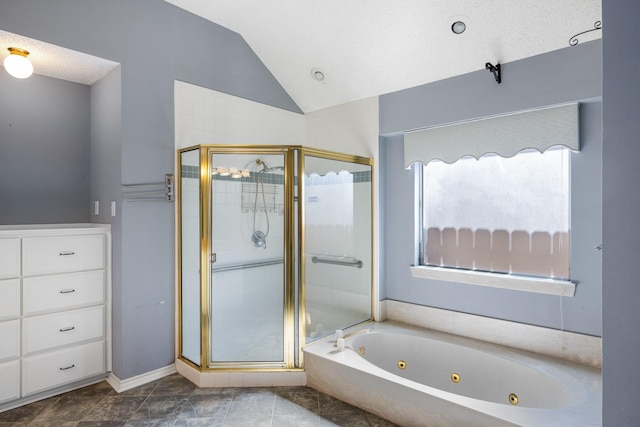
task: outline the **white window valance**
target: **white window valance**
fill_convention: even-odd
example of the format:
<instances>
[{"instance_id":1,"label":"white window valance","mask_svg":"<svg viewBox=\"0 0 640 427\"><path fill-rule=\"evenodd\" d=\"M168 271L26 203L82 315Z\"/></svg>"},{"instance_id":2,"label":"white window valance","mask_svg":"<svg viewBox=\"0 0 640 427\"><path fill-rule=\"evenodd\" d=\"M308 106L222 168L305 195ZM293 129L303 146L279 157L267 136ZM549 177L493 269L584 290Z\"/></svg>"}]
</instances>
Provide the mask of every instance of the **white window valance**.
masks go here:
<instances>
[{"instance_id":1,"label":"white window valance","mask_svg":"<svg viewBox=\"0 0 640 427\"><path fill-rule=\"evenodd\" d=\"M472 156L477 159L488 153L494 153L504 157L511 157L521 151L528 149L535 149L542 152L553 146L565 146L575 151L579 151L579 103L573 103L524 111L412 131L404 133L404 161L406 168L416 161L426 164L435 159L441 160L447 163L452 163L464 156Z\"/></svg>"}]
</instances>

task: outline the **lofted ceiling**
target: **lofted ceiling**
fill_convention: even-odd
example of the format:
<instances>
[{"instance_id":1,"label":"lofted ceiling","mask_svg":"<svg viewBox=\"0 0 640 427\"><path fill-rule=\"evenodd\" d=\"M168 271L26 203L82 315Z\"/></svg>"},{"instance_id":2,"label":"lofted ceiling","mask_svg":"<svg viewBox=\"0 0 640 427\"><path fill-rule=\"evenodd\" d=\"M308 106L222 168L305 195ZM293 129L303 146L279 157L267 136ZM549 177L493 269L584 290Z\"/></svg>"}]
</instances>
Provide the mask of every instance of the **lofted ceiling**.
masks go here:
<instances>
[{"instance_id":1,"label":"lofted ceiling","mask_svg":"<svg viewBox=\"0 0 640 427\"><path fill-rule=\"evenodd\" d=\"M323 0L164 0L239 33L303 111L307 112L387 93L483 69L486 62L504 63L567 47L573 36L583 33L576 39L580 44L601 37L601 31L590 31L601 18L601 0L401 0ZM30 58L38 74L90 85L119 65L113 62L0 30L0 62L8 55L7 47L17 45L31 51ZM463 21L467 26L463 34L453 34L450 26L456 21ZM313 75L315 71L323 72L324 80L316 80Z\"/></svg>"},{"instance_id":2,"label":"lofted ceiling","mask_svg":"<svg viewBox=\"0 0 640 427\"><path fill-rule=\"evenodd\" d=\"M601 0L595 0L355 0L164 0L177 6L239 33L303 111L309 112L359 99L375 96L483 69L486 62L504 63L567 47L571 38L575 35L594 28L595 23L601 20ZM601 37L601 31L589 31L578 38L581 43ZM467 25L464 33L457 35L450 30L454 21L462 21ZM321 82L313 78L312 71L319 70L326 76Z\"/></svg>"}]
</instances>

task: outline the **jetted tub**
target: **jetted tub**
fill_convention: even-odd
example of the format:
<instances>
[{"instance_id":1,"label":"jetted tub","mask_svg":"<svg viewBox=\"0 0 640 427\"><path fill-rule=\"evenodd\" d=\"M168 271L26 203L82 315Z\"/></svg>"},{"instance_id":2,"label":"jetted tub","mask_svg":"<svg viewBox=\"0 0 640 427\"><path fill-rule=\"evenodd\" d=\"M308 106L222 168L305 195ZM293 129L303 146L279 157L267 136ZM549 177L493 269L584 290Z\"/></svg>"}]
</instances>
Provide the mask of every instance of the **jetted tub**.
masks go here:
<instances>
[{"instance_id":1,"label":"jetted tub","mask_svg":"<svg viewBox=\"0 0 640 427\"><path fill-rule=\"evenodd\" d=\"M557 426L601 426L601 375L599 369L575 364L544 356L506 348L488 343L388 322L368 324L357 329L370 331L352 334L346 338L346 348L339 352L332 337L312 344L305 348L305 368L309 386L381 416L402 426Z\"/></svg>"}]
</instances>

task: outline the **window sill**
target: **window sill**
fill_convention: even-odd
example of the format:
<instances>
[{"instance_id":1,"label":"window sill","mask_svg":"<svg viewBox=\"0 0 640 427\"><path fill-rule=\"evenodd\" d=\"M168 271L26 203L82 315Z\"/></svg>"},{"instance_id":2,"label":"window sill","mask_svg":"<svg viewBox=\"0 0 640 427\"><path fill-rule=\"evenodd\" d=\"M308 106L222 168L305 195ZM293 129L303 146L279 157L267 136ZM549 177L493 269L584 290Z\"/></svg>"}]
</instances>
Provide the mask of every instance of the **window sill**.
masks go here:
<instances>
[{"instance_id":1,"label":"window sill","mask_svg":"<svg viewBox=\"0 0 640 427\"><path fill-rule=\"evenodd\" d=\"M485 272L461 270L450 268L433 267L429 266L411 266L412 277L462 283L475 285L514 290L571 297L575 296L575 283L569 281L552 279L537 278Z\"/></svg>"}]
</instances>

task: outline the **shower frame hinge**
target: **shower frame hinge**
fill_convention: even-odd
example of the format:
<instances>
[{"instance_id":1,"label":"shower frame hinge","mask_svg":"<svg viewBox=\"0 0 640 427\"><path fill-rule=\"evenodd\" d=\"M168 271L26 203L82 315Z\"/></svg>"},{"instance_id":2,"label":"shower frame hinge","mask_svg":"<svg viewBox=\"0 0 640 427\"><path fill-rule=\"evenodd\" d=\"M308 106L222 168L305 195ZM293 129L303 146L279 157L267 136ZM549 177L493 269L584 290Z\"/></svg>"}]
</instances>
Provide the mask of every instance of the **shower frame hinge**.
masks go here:
<instances>
[{"instance_id":1,"label":"shower frame hinge","mask_svg":"<svg viewBox=\"0 0 640 427\"><path fill-rule=\"evenodd\" d=\"M212 264L216 262L216 253L211 253L210 256L210 261Z\"/></svg>"}]
</instances>

